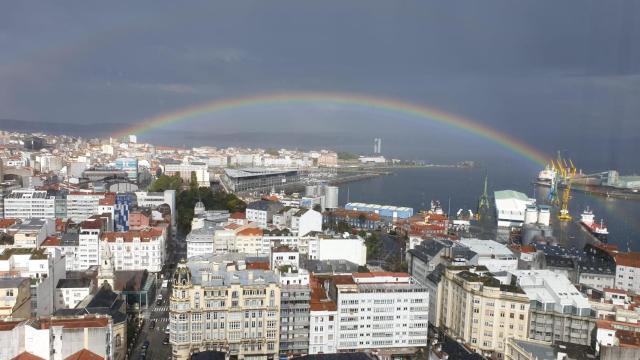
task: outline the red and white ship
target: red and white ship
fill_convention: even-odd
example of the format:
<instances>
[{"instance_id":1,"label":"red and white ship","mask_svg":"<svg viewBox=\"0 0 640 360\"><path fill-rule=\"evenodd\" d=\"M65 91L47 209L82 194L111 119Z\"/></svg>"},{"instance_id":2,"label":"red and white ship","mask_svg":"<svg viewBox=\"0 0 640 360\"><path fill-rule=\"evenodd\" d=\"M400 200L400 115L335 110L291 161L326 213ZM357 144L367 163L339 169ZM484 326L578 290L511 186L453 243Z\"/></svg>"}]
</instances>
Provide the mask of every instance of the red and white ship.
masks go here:
<instances>
[{"instance_id":1,"label":"red and white ship","mask_svg":"<svg viewBox=\"0 0 640 360\"><path fill-rule=\"evenodd\" d=\"M592 211L588 208L581 214L580 224L595 237L603 242L607 242L607 237L609 233L607 228L602 219L599 223L594 221L594 215Z\"/></svg>"}]
</instances>

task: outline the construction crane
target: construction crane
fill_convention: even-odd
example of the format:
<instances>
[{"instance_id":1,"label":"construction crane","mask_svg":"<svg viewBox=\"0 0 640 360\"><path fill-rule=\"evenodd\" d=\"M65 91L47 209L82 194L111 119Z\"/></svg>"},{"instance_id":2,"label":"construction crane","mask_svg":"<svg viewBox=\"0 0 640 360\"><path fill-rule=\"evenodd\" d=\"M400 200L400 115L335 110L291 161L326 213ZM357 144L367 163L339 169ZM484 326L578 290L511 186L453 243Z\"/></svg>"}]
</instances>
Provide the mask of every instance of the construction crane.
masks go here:
<instances>
[{"instance_id":1,"label":"construction crane","mask_svg":"<svg viewBox=\"0 0 640 360\"><path fill-rule=\"evenodd\" d=\"M577 172L577 170L573 163L571 159L567 160L563 158L559 158L556 162L558 167L559 174L564 182L564 188L562 194L560 211L558 217L559 220L564 222L571 221L572 218L569 212L569 208L570 196L572 181Z\"/></svg>"},{"instance_id":2,"label":"construction crane","mask_svg":"<svg viewBox=\"0 0 640 360\"><path fill-rule=\"evenodd\" d=\"M549 167L553 172L555 174L551 180L549 194L548 192L547 199L548 203L555 206L559 205L558 192L557 193L558 178L560 173L559 168L556 164L551 158Z\"/></svg>"}]
</instances>

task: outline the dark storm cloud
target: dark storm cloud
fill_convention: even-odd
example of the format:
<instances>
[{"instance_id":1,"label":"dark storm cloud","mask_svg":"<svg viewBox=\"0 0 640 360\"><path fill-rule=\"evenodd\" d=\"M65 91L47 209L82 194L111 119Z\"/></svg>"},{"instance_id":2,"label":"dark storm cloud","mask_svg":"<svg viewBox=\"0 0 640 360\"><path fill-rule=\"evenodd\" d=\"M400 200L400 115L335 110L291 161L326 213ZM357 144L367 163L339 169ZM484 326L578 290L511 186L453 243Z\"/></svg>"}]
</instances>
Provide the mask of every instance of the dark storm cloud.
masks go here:
<instances>
[{"instance_id":1,"label":"dark storm cloud","mask_svg":"<svg viewBox=\"0 0 640 360\"><path fill-rule=\"evenodd\" d=\"M80 1L71 3L7 2L0 15L0 118L49 123L110 123L109 128L209 100L277 91L342 91L389 97L435 106L473 118L545 148L556 149L558 141L580 144L579 140L606 135L608 139L618 139L638 132L640 81L640 3L634 0L594 1L409 1L274 1L192 2L154 1L121 3ZM214 130L230 132L255 131L359 131L370 121L367 132L401 133L423 128L415 121L400 125L384 116L339 109L301 109L274 109L225 115L225 120L217 123ZM183 124L185 132L193 126ZM430 127L430 131L449 131Z\"/></svg>"}]
</instances>

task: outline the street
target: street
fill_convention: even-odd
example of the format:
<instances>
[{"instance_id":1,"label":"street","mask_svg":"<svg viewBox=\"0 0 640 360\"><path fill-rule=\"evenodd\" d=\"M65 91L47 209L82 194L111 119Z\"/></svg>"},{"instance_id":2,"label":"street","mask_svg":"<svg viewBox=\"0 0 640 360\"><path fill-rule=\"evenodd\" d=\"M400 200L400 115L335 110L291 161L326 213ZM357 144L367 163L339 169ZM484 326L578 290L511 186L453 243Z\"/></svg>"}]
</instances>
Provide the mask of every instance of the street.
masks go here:
<instances>
[{"instance_id":1,"label":"street","mask_svg":"<svg viewBox=\"0 0 640 360\"><path fill-rule=\"evenodd\" d=\"M163 345L163 340L170 336L164 332L169 324L169 314L168 289L162 289L161 293L164 299L161 305L152 304L149 309L145 310L143 314L145 322L140 334L133 353L131 359L141 359L142 347L145 341L149 341L149 345L146 351L146 359L171 359L171 345ZM151 329L151 325L155 320L155 328Z\"/></svg>"}]
</instances>

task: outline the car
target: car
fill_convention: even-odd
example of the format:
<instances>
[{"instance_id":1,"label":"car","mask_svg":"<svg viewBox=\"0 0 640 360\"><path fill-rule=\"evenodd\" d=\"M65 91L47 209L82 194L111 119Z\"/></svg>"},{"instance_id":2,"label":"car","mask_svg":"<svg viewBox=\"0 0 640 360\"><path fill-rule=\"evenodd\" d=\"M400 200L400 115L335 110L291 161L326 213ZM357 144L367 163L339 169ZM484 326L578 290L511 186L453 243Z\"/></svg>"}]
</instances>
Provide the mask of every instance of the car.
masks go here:
<instances>
[{"instance_id":1,"label":"car","mask_svg":"<svg viewBox=\"0 0 640 360\"><path fill-rule=\"evenodd\" d=\"M147 348L148 348L150 344L149 340L145 340L142 346L143 352L144 353L145 353Z\"/></svg>"},{"instance_id":2,"label":"car","mask_svg":"<svg viewBox=\"0 0 640 360\"><path fill-rule=\"evenodd\" d=\"M168 345L170 343L169 338L170 337L166 337L163 341L162 344L164 345Z\"/></svg>"},{"instance_id":3,"label":"car","mask_svg":"<svg viewBox=\"0 0 640 360\"><path fill-rule=\"evenodd\" d=\"M163 302L161 299L159 299L156 301L156 305L158 306L161 306Z\"/></svg>"},{"instance_id":4,"label":"car","mask_svg":"<svg viewBox=\"0 0 640 360\"><path fill-rule=\"evenodd\" d=\"M156 320L152 320L151 325L150 323L150 328L153 329L155 328L156 324Z\"/></svg>"}]
</instances>

